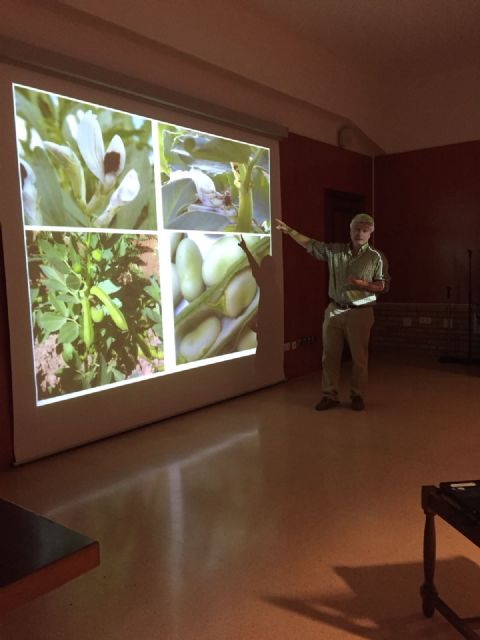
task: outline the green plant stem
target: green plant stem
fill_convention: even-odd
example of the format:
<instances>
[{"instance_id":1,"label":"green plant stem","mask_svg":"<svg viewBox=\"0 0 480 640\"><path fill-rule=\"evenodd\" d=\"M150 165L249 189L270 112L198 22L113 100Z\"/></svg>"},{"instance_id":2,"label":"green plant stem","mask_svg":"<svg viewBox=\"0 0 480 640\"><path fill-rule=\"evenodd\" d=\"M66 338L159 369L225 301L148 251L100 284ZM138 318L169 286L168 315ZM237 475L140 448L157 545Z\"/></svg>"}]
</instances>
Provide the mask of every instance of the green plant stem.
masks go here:
<instances>
[{"instance_id":1,"label":"green plant stem","mask_svg":"<svg viewBox=\"0 0 480 640\"><path fill-rule=\"evenodd\" d=\"M260 148L253 156L246 165L239 165L235 174L236 179L238 183L239 195L239 204L237 222L237 232L249 232L252 230L253 208L253 198L251 176L254 167L262 150Z\"/></svg>"},{"instance_id":2,"label":"green plant stem","mask_svg":"<svg viewBox=\"0 0 480 640\"><path fill-rule=\"evenodd\" d=\"M100 181L99 181L96 186L94 193L86 205L85 212L89 219L91 219L94 210L98 208L99 209L102 207L106 199L102 189L102 185Z\"/></svg>"}]
</instances>

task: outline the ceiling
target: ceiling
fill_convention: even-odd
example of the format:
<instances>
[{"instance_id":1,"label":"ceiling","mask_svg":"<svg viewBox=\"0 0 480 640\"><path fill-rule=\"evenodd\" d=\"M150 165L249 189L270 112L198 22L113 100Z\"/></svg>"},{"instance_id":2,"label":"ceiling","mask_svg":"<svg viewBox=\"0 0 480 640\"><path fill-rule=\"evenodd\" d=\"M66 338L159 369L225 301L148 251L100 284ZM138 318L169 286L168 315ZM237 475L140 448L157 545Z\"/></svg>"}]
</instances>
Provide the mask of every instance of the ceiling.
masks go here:
<instances>
[{"instance_id":1,"label":"ceiling","mask_svg":"<svg viewBox=\"0 0 480 640\"><path fill-rule=\"evenodd\" d=\"M415 72L422 74L440 73L480 64L480 0L248 0L252 10L261 11L267 20L280 21L304 38L327 50L346 65L370 73L382 74Z\"/></svg>"}]
</instances>

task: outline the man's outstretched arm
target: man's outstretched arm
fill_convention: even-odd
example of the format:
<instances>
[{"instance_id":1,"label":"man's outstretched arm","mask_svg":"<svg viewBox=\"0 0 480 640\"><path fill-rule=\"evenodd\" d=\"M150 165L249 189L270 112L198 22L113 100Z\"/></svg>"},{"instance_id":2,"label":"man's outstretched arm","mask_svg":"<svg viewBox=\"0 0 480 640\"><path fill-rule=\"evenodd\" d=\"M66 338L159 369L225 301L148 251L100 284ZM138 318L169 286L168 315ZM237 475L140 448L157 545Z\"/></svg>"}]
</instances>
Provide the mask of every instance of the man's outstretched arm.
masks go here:
<instances>
[{"instance_id":1,"label":"man's outstretched arm","mask_svg":"<svg viewBox=\"0 0 480 640\"><path fill-rule=\"evenodd\" d=\"M288 235L300 245L305 248L306 248L309 243L312 239L291 228L282 221L276 218L276 229L281 230L284 235Z\"/></svg>"}]
</instances>

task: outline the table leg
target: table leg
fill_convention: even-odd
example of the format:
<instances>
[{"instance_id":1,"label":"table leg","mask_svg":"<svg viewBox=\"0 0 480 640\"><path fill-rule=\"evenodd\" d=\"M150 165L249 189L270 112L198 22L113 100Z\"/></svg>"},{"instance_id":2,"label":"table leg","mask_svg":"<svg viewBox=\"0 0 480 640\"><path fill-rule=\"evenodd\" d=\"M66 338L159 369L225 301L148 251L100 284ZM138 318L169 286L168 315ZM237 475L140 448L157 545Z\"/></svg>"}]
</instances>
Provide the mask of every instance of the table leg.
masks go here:
<instances>
[{"instance_id":1,"label":"table leg","mask_svg":"<svg viewBox=\"0 0 480 640\"><path fill-rule=\"evenodd\" d=\"M425 522L424 535L423 558L424 562L424 577L425 581L420 590L422 598L422 604L423 614L427 617L432 617L435 609L434 600L437 595L436 589L434 585L434 578L436 554L436 539L434 514L426 511L425 514L426 518Z\"/></svg>"}]
</instances>

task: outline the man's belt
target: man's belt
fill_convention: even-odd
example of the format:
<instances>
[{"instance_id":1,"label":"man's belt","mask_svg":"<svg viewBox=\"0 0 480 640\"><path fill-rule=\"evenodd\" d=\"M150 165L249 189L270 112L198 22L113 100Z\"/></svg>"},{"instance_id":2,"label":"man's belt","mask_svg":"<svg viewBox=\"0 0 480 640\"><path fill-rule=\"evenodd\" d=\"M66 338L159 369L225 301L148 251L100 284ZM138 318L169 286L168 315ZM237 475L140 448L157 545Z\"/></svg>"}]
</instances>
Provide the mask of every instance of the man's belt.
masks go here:
<instances>
[{"instance_id":1,"label":"man's belt","mask_svg":"<svg viewBox=\"0 0 480 640\"><path fill-rule=\"evenodd\" d=\"M342 303L338 303L334 301L332 301L336 308L343 310L354 309L364 308L369 307L374 305L371 304L362 304Z\"/></svg>"}]
</instances>

